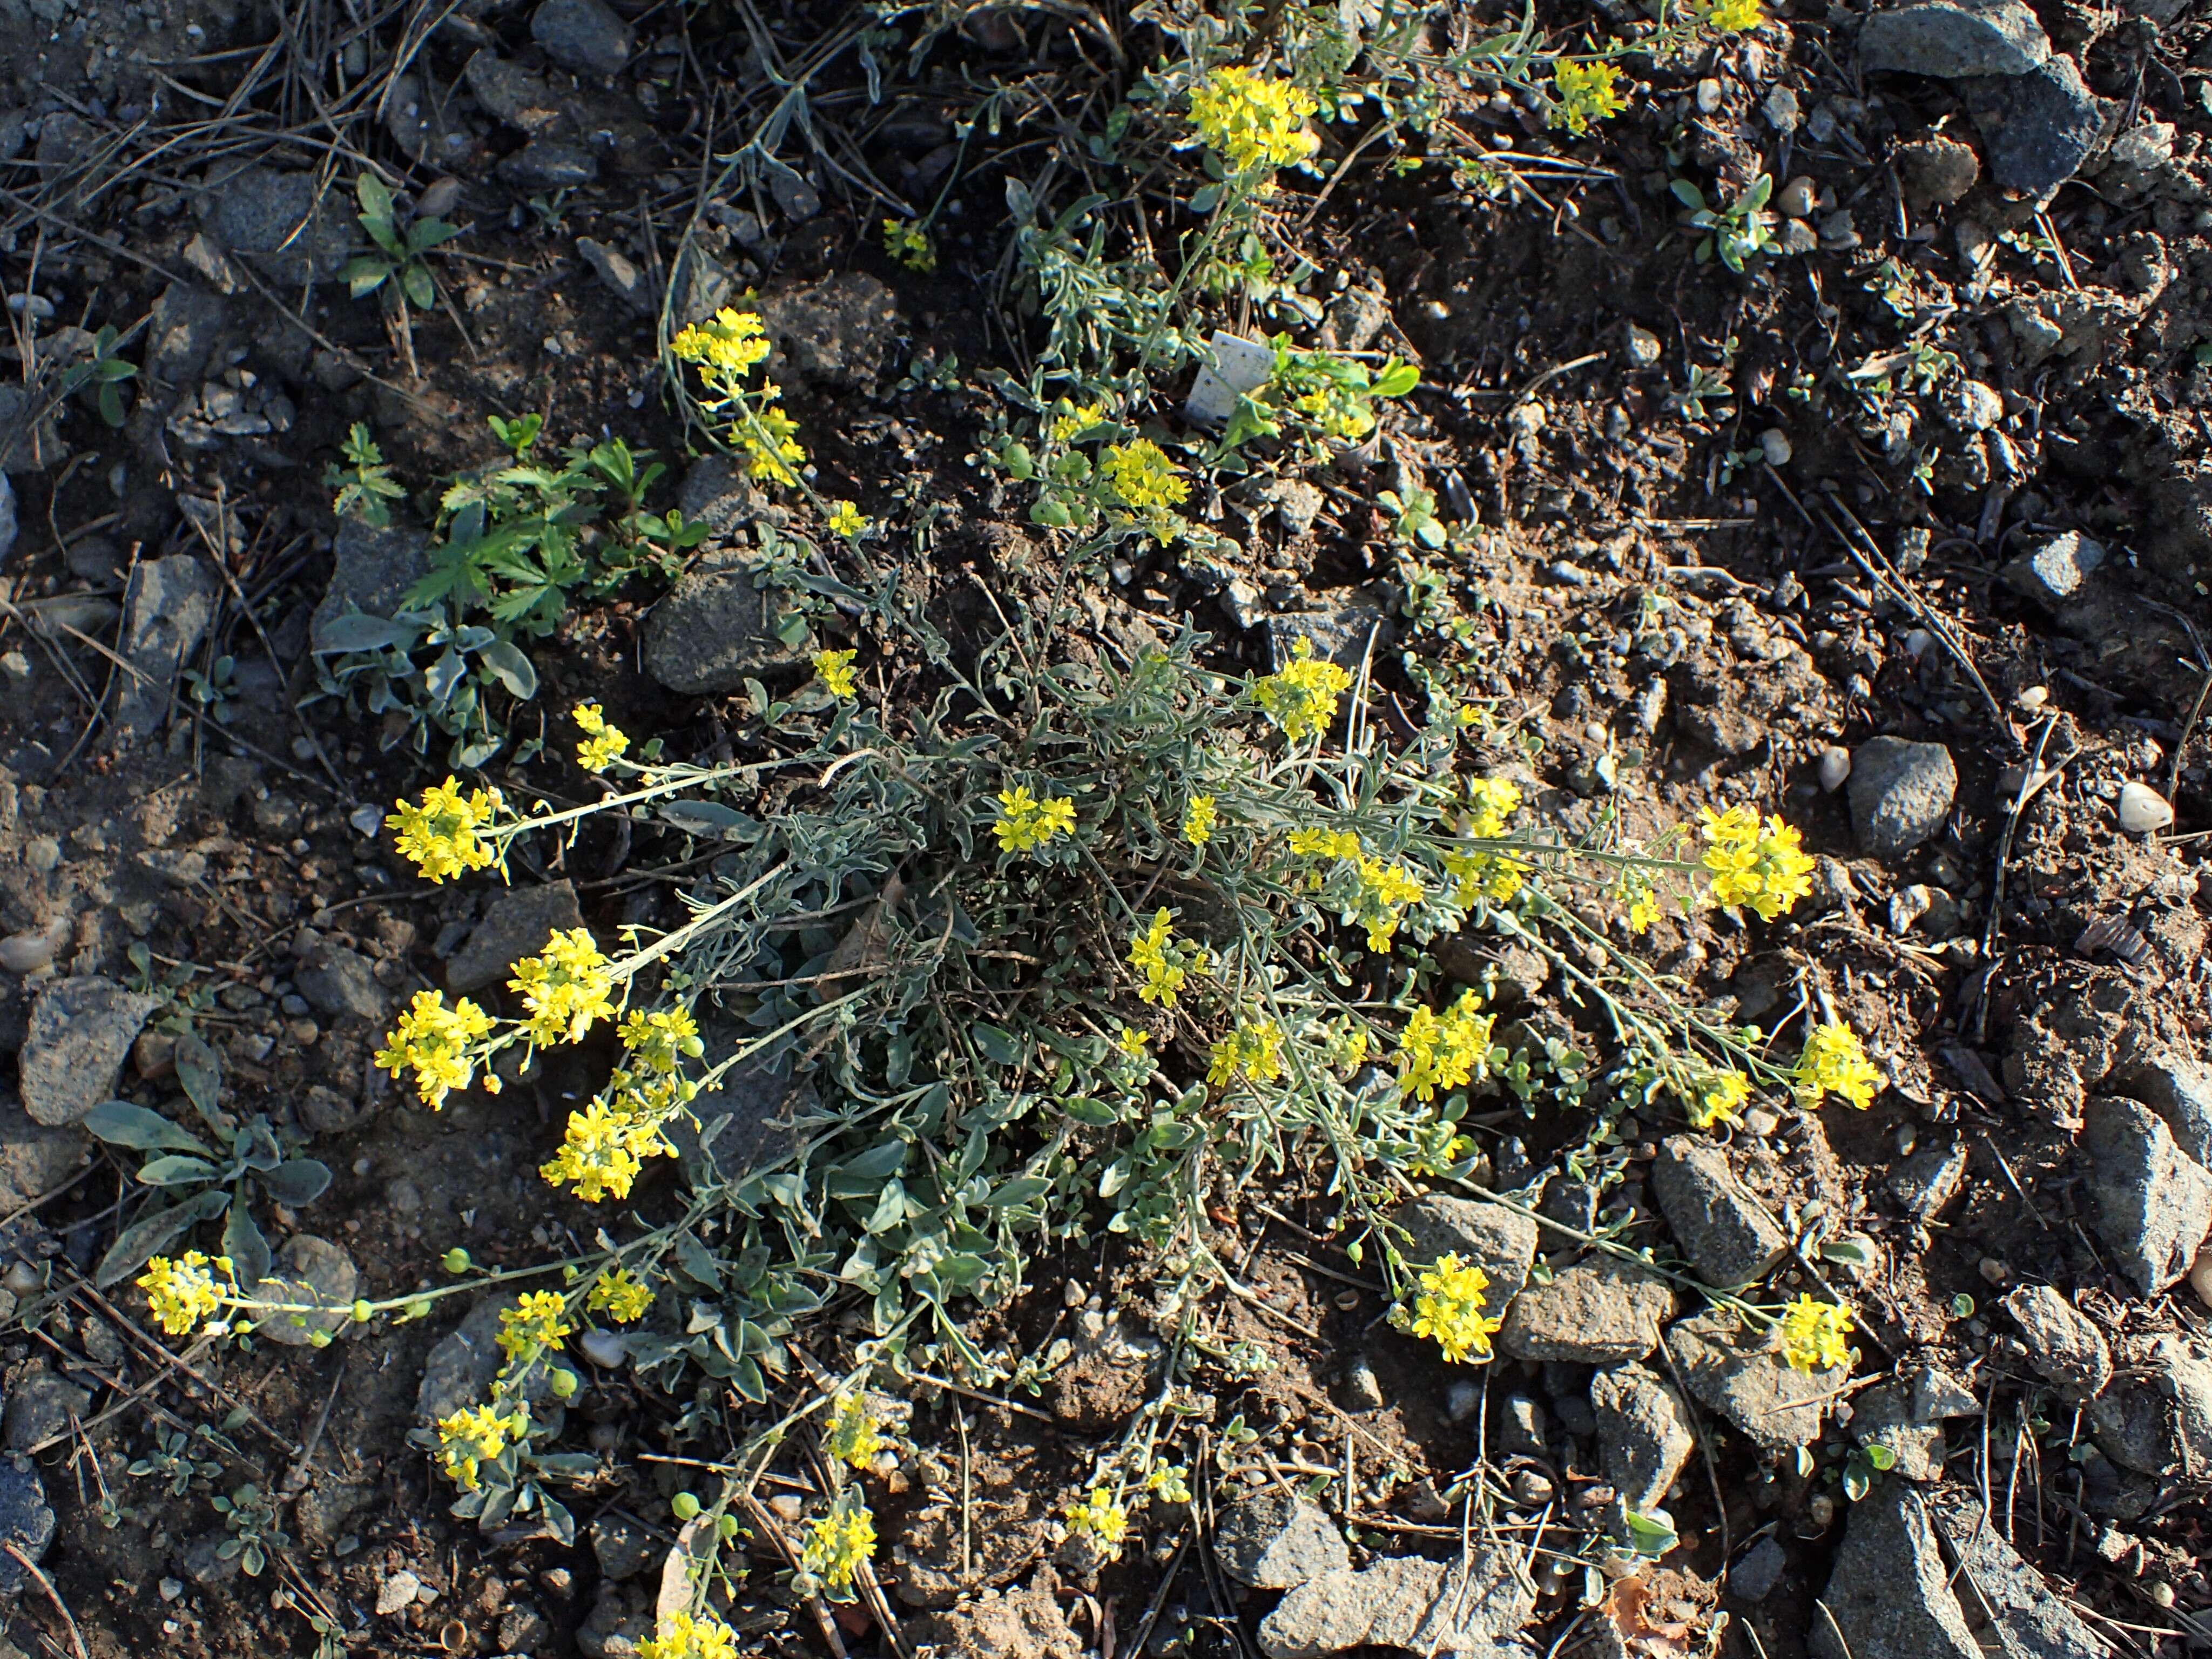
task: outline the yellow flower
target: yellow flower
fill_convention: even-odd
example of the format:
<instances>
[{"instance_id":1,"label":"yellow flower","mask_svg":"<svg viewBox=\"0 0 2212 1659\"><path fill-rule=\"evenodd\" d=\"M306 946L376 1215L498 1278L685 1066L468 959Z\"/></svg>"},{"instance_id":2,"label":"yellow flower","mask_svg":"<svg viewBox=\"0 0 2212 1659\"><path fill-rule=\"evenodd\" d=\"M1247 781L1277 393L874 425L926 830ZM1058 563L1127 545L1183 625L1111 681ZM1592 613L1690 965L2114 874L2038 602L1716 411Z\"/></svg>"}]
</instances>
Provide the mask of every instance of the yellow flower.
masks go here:
<instances>
[{"instance_id":1,"label":"yellow flower","mask_svg":"<svg viewBox=\"0 0 2212 1659\"><path fill-rule=\"evenodd\" d=\"M557 1291L533 1291L522 1294L517 1307L502 1311L495 1342L511 1362L542 1349L559 1351L565 1338L571 1334L574 1328L567 1322L565 1300Z\"/></svg>"},{"instance_id":2,"label":"yellow flower","mask_svg":"<svg viewBox=\"0 0 2212 1659\"><path fill-rule=\"evenodd\" d=\"M147 1291L150 1309L165 1332L173 1336L188 1335L203 1319L218 1311L225 1297L227 1287L219 1284L210 1268L219 1269L226 1279L234 1279L228 1290L234 1291L234 1269L229 1257L211 1258L194 1249L176 1260L156 1255L149 1261L147 1272L134 1282Z\"/></svg>"},{"instance_id":3,"label":"yellow flower","mask_svg":"<svg viewBox=\"0 0 2212 1659\"><path fill-rule=\"evenodd\" d=\"M851 699L856 693L856 679L852 665L857 655L856 649L834 650L826 649L814 654L812 664L817 676L833 696L841 699Z\"/></svg>"},{"instance_id":4,"label":"yellow flower","mask_svg":"<svg viewBox=\"0 0 2212 1659\"><path fill-rule=\"evenodd\" d=\"M1279 1054L1284 1035L1274 1021L1263 1018L1252 1022L1239 1021L1233 1031L1212 1044L1207 1083L1220 1088L1232 1081L1240 1071L1253 1083L1271 1083L1284 1075Z\"/></svg>"},{"instance_id":5,"label":"yellow flower","mask_svg":"<svg viewBox=\"0 0 2212 1659\"><path fill-rule=\"evenodd\" d=\"M886 217L883 222L886 250L896 261L908 270L925 273L934 270L938 258L930 235L917 222Z\"/></svg>"},{"instance_id":6,"label":"yellow flower","mask_svg":"<svg viewBox=\"0 0 2212 1659\"><path fill-rule=\"evenodd\" d=\"M1427 1103L1439 1089L1451 1090L1466 1085L1486 1072L1496 1016L1481 1012L1474 992L1465 990L1441 1020L1425 1006L1414 1008L1402 1033L1397 1060L1401 1091Z\"/></svg>"},{"instance_id":7,"label":"yellow flower","mask_svg":"<svg viewBox=\"0 0 2212 1659\"><path fill-rule=\"evenodd\" d=\"M1502 1327L1503 1318L1485 1316L1490 1280L1481 1267L1463 1263L1455 1253L1444 1255L1431 1269L1422 1273L1410 1320L1402 1307L1394 1311L1395 1322L1418 1337L1435 1339L1447 1361L1454 1364L1490 1358L1492 1334Z\"/></svg>"},{"instance_id":8,"label":"yellow flower","mask_svg":"<svg viewBox=\"0 0 2212 1659\"><path fill-rule=\"evenodd\" d=\"M1188 500L1189 486L1158 445L1149 439L1138 438L1126 444L1107 446L1101 459L1101 471L1115 495L1127 508L1146 516L1154 532L1164 539L1172 539L1176 526L1172 509Z\"/></svg>"},{"instance_id":9,"label":"yellow flower","mask_svg":"<svg viewBox=\"0 0 2212 1659\"><path fill-rule=\"evenodd\" d=\"M526 1409L519 1404L511 1414L501 1414L494 1405L485 1405L457 1412L436 1422L440 1443L438 1456L441 1471L464 1490L476 1490L480 1485L480 1464L495 1458L528 1430Z\"/></svg>"},{"instance_id":10,"label":"yellow flower","mask_svg":"<svg viewBox=\"0 0 2212 1659\"><path fill-rule=\"evenodd\" d=\"M1072 441L1083 433L1105 422L1108 417L1103 404L1096 401L1082 405L1074 405L1063 399L1058 406L1063 412L1056 415L1051 422L1050 434L1054 441L1064 443Z\"/></svg>"},{"instance_id":11,"label":"yellow flower","mask_svg":"<svg viewBox=\"0 0 2212 1659\"><path fill-rule=\"evenodd\" d=\"M1713 29L1726 33L1749 32L1761 27L1766 20L1759 0L1715 0L1704 21Z\"/></svg>"},{"instance_id":12,"label":"yellow flower","mask_svg":"<svg viewBox=\"0 0 2212 1659\"><path fill-rule=\"evenodd\" d=\"M1826 1093L1835 1093L1860 1110L1869 1109L1887 1080L1868 1056L1860 1038L1846 1023L1831 1021L1814 1028L1808 1036L1801 1057L1792 1072L1793 1087L1802 1103L1808 1108L1817 1106Z\"/></svg>"},{"instance_id":13,"label":"yellow flower","mask_svg":"<svg viewBox=\"0 0 2212 1659\"><path fill-rule=\"evenodd\" d=\"M881 1424L864 1395L839 1394L835 1399L823 1438L824 1448L831 1456L858 1470L867 1470L888 1442L878 1431Z\"/></svg>"},{"instance_id":14,"label":"yellow flower","mask_svg":"<svg viewBox=\"0 0 2212 1659\"><path fill-rule=\"evenodd\" d=\"M1192 797L1188 805L1182 825L1182 834L1188 843L1194 848L1202 848L1212 839L1217 820L1217 805L1215 797L1210 794L1198 794Z\"/></svg>"},{"instance_id":15,"label":"yellow flower","mask_svg":"<svg viewBox=\"0 0 2212 1659\"><path fill-rule=\"evenodd\" d=\"M618 1267L602 1273L595 1282L586 1299L587 1310L606 1313L615 1322L628 1324L642 1317L652 1307L656 1295L651 1288L630 1274L627 1269Z\"/></svg>"},{"instance_id":16,"label":"yellow flower","mask_svg":"<svg viewBox=\"0 0 2212 1659\"><path fill-rule=\"evenodd\" d=\"M544 1045L581 1040L599 1018L612 1018L611 979L605 970L609 964L586 929L580 927L566 931L554 930L541 956L518 960L507 988L520 994L526 1009L526 1028L532 1043Z\"/></svg>"},{"instance_id":17,"label":"yellow flower","mask_svg":"<svg viewBox=\"0 0 2212 1659\"><path fill-rule=\"evenodd\" d=\"M1003 853L1031 851L1074 830L1073 797L1053 797L1039 802L1024 785L999 793L1000 812L994 827Z\"/></svg>"},{"instance_id":18,"label":"yellow flower","mask_svg":"<svg viewBox=\"0 0 2212 1659\"><path fill-rule=\"evenodd\" d=\"M578 745L577 758L582 769L594 773L602 772L627 750L629 738L619 729L607 723L599 705L593 702L578 705L572 716L580 729L586 734L586 741Z\"/></svg>"},{"instance_id":19,"label":"yellow flower","mask_svg":"<svg viewBox=\"0 0 2212 1659\"><path fill-rule=\"evenodd\" d=\"M1289 839L1289 848L1293 855L1322 859L1348 860L1361 858L1364 850L1358 833L1349 830L1334 830L1316 827L1293 830Z\"/></svg>"},{"instance_id":20,"label":"yellow flower","mask_svg":"<svg viewBox=\"0 0 2212 1659\"><path fill-rule=\"evenodd\" d=\"M1109 1557L1116 1556L1129 1528L1127 1509L1105 1487L1096 1487L1085 1500L1072 1504L1063 1512L1071 1532L1090 1539L1105 1549Z\"/></svg>"},{"instance_id":21,"label":"yellow flower","mask_svg":"<svg viewBox=\"0 0 2212 1659\"><path fill-rule=\"evenodd\" d=\"M1710 1072L1694 1081L1686 1091L1678 1087L1677 1092L1685 1095L1690 1122L1698 1129L1708 1129L1723 1121L1740 1122L1741 1109L1750 1097L1750 1082L1740 1073L1729 1070Z\"/></svg>"},{"instance_id":22,"label":"yellow flower","mask_svg":"<svg viewBox=\"0 0 2212 1659\"><path fill-rule=\"evenodd\" d=\"M1149 1060L1151 1057L1148 1045L1150 1038L1146 1032L1126 1025L1121 1028L1116 1039L1116 1046L1124 1055L1134 1060Z\"/></svg>"},{"instance_id":23,"label":"yellow flower","mask_svg":"<svg viewBox=\"0 0 2212 1659\"><path fill-rule=\"evenodd\" d=\"M494 848L479 836L479 830L490 825L504 803L498 791L477 789L464 796L457 780L450 776L443 783L427 789L419 805L402 799L384 822L397 831L398 850L417 866L422 874L433 884L490 866L496 860Z\"/></svg>"},{"instance_id":24,"label":"yellow flower","mask_svg":"<svg viewBox=\"0 0 2212 1659\"><path fill-rule=\"evenodd\" d=\"M760 315L724 307L709 321L686 325L671 342L671 350L680 360L720 370L735 376L765 360L770 349Z\"/></svg>"},{"instance_id":25,"label":"yellow flower","mask_svg":"<svg viewBox=\"0 0 2212 1659\"><path fill-rule=\"evenodd\" d=\"M473 1074L472 1045L490 1034L493 1024L489 1015L469 999L460 997L449 1010L438 990L418 991L386 1040L387 1046L374 1056L374 1065L396 1079L410 1071L418 1096L425 1105L436 1110L448 1092L468 1088Z\"/></svg>"},{"instance_id":26,"label":"yellow flower","mask_svg":"<svg viewBox=\"0 0 2212 1659\"><path fill-rule=\"evenodd\" d=\"M1293 649L1293 661L1282 670L1255 683L1253 692L1261 708L1291 741L1297 742L1310 732L1324 731L1334 721L1339 699L1352 685L1351 673L1335 662L1314 657L1311 639L1301 637Z\"/></svg>"},{"instance_id":27,"label":"yellow flower","mask_svg":"<svg viewBox=\"0 0 2212 1659\"><path fill-rule=\"evenodd\" d=\"M859 511L854 502L841 499L835 503L827 522L830 532L843 537L854 538L865 532L870 526L872 521Z\"/></svg>"},{"instance_id":28,"label":"yellow flower","mask_svg":"<svg viewBox=\"0 0 2212 1659\"><path fill-rule=\"evenodd\" d=\"M1554 63L1553 80L1553 103L1547 125L1565 127L1571 135L1586 135L1593 121L1602 120L1624 111L1626 102L1614 88L1619 72L1612 64L1602 62L1581 64L1562 58Z\"/></svg>"},{"instance_id":29,"label":"yellow flower","mask_svg":"<svg viewBox=\"0 0 2212 1659\"><path fill-rule=\"evenodd\" d=\"M1802 852L1798 831L1772 816L1763 823L1751 807L1738 805L1717 815L1709 806L1702 811L1701 836L1707 846L1701 862L1711 876L1711 902L1727 909L1747 904L1764 921L1773 921L1810 892L1814 861Z\"/></svg>"},{"instance_id":30,"label":"yellow flower","mask_svg":"<svg viewBox=\"0 0 2212 1659\"><path fill-rule=\"evenodd\" d=\"M1388 865L1376 859L1363 856L1356 862L1359 884L1354 909L1348 919L1358 921L1365 929L1369 950L1379 952L1389 949L1407 907L1422 902L1426 890L1418 878L1400 866Z\"/></svg>"},{"instance_id":31,"label":"yellow flower","mask_svg":"<svg viewBox=\"0 0 2212 1659\"><path fill-rule=\"evenodd\" d=\"M813 1522L801 1555L801 1565L818 1577L832 1591L850 1588L858 1568L873 1556L876 1539L872 1514L850 1489L840 1497L830 1513Z\"/></svg>"},{"instance_id":32,"label":"yellow flower","mask_svg":"<svg viewBox=\"0 0 2212 1659\"><path fill-rule=\"evenodd\" d=\"M764 383L759 391L757 405L747 409L734 423L729 435L747 457L750 476L789 487L798 482L797 468L806 464L808 453L795 441L796 424L781 409L773 406L781 389L773 383Z\"/></svg>"},{"instance_id":33,"label":"yellow flower","mask_svg":"<svg viewBox=\"0 0 2212 1659\"><path fill-rule=\"evenodd\" d=\"M1819 1303L1808 1294L1802 1294L1784 1309L1781 1322L1784 1358L1793 1369L1807 1373L1849 1367L1855 1358L1848 1340L1856 1326L1850 1310L1834 1304Z\"/></svg>"},{"instance_id":34,"label":"yellow flower","mask_svg":"<svg viewBox=\"0 0 2212 1659\"><path fill-rule=\"evenodd\" d=\"M627 1199L646 1158L675 1155L662 1131L660 1118L652 1112L638 1114L610 1108L605 1098L594 1098L584 1109L569 1113L562 1144L552 1159L540 1168L541 1177L552 1185L573 1184L577 1197L594 1204L611 1195L617 1200Z\"/></svg>"},{"instance_id":35,"label":"yellow flower","mask_svg":"<svg viewBox=\"0 0 2212 1659\"><path fill-rule=\"evenodd\" d=\"M649 1013L635 1009L627 1013L619 1032L621 1044L644 1065L658 1073L673 1073L684 1057L698 1058L704 1051L696 1021L687 1008L678 1006Z\"/></svg>"},{"instance_id":36,"label":"yellow flower","mask_svg":"<svg viewBox=\"0 0 2212 1659\"><path fill-rule=\"evenodd\" d=\"M1139 993L1141 1001L1172 1007L1190 974L1204 975L1208 970L1208 954L1202 946L1181 947L1173 937L1171 911L1163 907L1157 911L1147 930L1133 936L1127 962L1145 976Z\"/></svg>"},{"instance_id":37,"label":"yellow flower","mask_svg":"<svg viewBox=\"0 0 2212 1659\"><path fill-rule=\"evenodd\" d=\"M638 1659L738 1659L739 1650L736 1632L712 1614L695 1615L684 1611L671 1611L659 1616L656 1636L641 1640L637 1646Z\"/></svg>"},{"instance_id":38,"label":"yellow flower","mask_svg":"<svg viewBox=\"0 0 2212 1659\"><path fill-rule=\"evenodd\" d=\"M1281 167L1305 161L1318 147L1319 140L1304 126L1318 106L1315 97L1290 82L1271 78L1246 67L1233 66L1216 70L1190 90L1191 121L1201 138L1236 174Z\"/></svg>"},{"instance_id":39,"label":"yellow flower","mask_svg":"<svg viewBox=\"0 0 2212 1659\"><path fill-rule=\"evenodd\" d=\"M1146 1474L1144 1484L1146 1491L1162 1502L1171 1504L1185 1504L1192 1502L1192 1493L1188 1483L1189 1467L1183 1465L1155 1465Z\"/></svg>"},{"instance_id":40,"label":"yellow flower","mask_svg":"<svg viewBox=\"0 0 2212 1659\"><path fill-rule=\"evenodd\" d=\"M1662 912L1655 891L1647 885L1630 902L1627 917L1632 932L1641 936L1659 919Z\"/></svg>"},{"instance_id":41,"label":"yellow flower","mask_svg":"<svg viewBox=\"0 0 2212 1659\"><path fill-rule=\"evenodd\" d=\"M1522 793L1515 782L1501 776L1470 780L1468 789L1469 812L1465 831L1474 838L1486 840L1501 838L1508 835L1510 822L1523 803Z\"/></svg>"}]
</instances>

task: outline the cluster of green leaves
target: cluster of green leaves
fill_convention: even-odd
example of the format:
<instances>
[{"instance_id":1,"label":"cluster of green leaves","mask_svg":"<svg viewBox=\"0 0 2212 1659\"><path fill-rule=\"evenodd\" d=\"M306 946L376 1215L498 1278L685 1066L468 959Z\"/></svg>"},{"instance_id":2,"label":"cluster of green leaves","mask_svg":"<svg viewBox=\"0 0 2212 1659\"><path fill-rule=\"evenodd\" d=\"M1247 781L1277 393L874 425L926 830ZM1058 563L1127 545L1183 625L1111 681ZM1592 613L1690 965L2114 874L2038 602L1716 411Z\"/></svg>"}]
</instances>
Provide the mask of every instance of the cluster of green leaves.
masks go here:
<instances>
[{"instance_id":1,"label":"cluster of green leaves","mask_svg":"<svg viewBox=\"0 0 2212 1659\"><path fill-rule=\"evenodd\" d=\"M437 289L425 255L461 233L456 226L437 217L416 217L401 224L392 191L372 173L364 171L356 178L357 220L377 251L353 258L343 273L355 299L381 289L399 295L401 303L427 311L436 302Z\"/></svg>"},{"instance_id":2,"label":"cluster of green leaves","mask_svg":"<svg viewBox=\"0 0 2212 1659\"><path fill-rule=\"evenodd\" d=\"M1776 252L1778 245L1774 234L1778 216L1765 210L1774 185L1771 176L1763 173L1724 207L1711 204L1700 188L1687 179L1675 178L1671 184L1672 192L1688 211L1685 222L1689 228L1702 233L1693 256L1700 264L1717 257L1729 270L1741 274L1750 260Z\"/></svg>"}]
</instances>

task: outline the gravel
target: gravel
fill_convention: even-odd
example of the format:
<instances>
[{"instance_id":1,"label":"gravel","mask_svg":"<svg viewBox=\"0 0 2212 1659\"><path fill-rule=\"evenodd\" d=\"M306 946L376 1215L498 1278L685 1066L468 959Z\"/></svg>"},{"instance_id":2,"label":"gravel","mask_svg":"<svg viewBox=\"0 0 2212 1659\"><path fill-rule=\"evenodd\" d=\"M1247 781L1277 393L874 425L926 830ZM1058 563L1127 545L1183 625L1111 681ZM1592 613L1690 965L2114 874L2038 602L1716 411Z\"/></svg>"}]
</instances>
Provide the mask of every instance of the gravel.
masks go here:
<instances>
[{"instance_id":1,"label":"gravel","mask_svg":"<svg viewBox=\"0 0 2212 1659\"><path fill-rule=\"evenodd\" d=\"M1531 1284L1511 1303L1498 1341L1506 1352L1521 1359L1610 1364L1644 1358L1656 1348L1662 1324L1674 1313L1674 1291L1665 1280L1609 1255L1588 1257L1555 1273L1548 1284Z\"/></svg>"},{"instance_id":2,"label":"gravel","mask_svg":"<svg viewBox=\"0 0 2212 1659\"><path fill-rule=\"evenodd\" d=\"M2116 1255L2119 1267L2146 1296L2156 1295L2186 1274L2212 1227L2212 1175L2179 1149L2164 1120L2146 1105L2120 1097L2105 1096L2089 1101L2079 1143L2091 1162L2087 1179L2099 1231Z\"/></svg>"},{"instance_id":3,"label":"gravel","mask_svg":"<svg viewBox=\"0 0 2212 1659\"><path fill-rule=\"evenodd\" d=\"M1895 860L1926 842L1941 830L1950 812L1958 783L1952 756L1944 745L1885 736L1869 739L1853 752L1848 785L1848 798L1854 831L1862 848L1874 857Z\"/></svg>"},{"instance_id":4,"label":"gravel","mask_svg":"<svg viewBox=\"0 0 2212 1659\"><path fill-rule=\"evenodd\" d=\"M2032 70L2050 58L2050 42L2034 12L2019 0L1923 0L1918 3L1870 14L1861 29L1858 44L1860 67L1868 72L1902 72L1941 78L2018 75Z\"/></svg>"},{"instance_id":5,"label":"gravel","mask_svg":"<svg viewBox=\"0 0 2212 1659\"><path fill-rule=\"evenodd\" d=\"M1351 1559L1341 1533L1326 1513L1309 1499L1274 1488L1263 1488L1238 1499L1222 1514L1215 1534L1215 1554L1224 1571L1239 1583L1258 1589L1291 1589L1330 1573L1350 1573Z\"/></svg>"},{"instance_id":6,"label":"gravel","mask_svg":"<svg viewBox=\"0 0 2212 1659\"><path fill-rule=\"evenodd\" d=\"M1723 1150L1698 1137L1674 1136L1665 1141L1651 1169L1652 1188L1661 1211L1701 1279L1719 1288L1748 1285L1766 1274L1789 1251L1789 1236L1735 1178Z\"/></svg>"},{"instance_id":7,"label":"gravel","mask_svg":"<svg viewBox=\"0 0 2212 1659\"><path fill-rule=\"evenodd\" d=\"M19 1064L19 1089L23 1107L33 1121L50 1127L76 1123L95 1105L112 1096L131 1045L158 1000L96 975L58 980L43 989L32 1008Z\"/></svg>"}]
</instances>

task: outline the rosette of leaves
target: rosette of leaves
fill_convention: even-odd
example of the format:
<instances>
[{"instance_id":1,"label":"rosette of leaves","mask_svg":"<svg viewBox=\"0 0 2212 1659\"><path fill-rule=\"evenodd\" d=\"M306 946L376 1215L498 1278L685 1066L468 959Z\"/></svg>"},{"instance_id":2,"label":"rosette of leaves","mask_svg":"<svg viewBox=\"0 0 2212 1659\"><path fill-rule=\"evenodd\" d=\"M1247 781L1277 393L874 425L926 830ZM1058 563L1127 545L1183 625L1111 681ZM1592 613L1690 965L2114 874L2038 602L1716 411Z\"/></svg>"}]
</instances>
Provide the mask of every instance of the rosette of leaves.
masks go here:
<instances>
[{"instance_id":1,"label":"rosette of leaves","mask_svg":"<svg viewBox=\"0 0 2212 1659\"><path fill-rule=\"evenodd\" d=\"M294 1137L277 1130L260 1114L242 1121L221 1109L221 1062L212 1049L196 1036L179 1038L175 1065L183 1090L207 1127L204 1137L150 1109L118 1100L94 1106L83 1126L105 1143L150 1154L137 1171L138 1182L161 1195L155 1206L124 1230L98 1266L94 1282L104 1289L137 1273L152 1256L169 1249L197 1226L219 1218L225 1219L220 1253L231 1260L237 1282L251 1287L270 1275L272 1250L251 1212L251 1194L257 1188L273 1201L296 1207L311 1203L328 1188L332 1175L321 1161L295 1156Z\"/></svg>"},{"instance_id":2,"label":"rosette of leaves","mask_svg":"<svg viewBox=\"0 0 2212 1659\"><path fill-rule=\"evenodd\" d=\"M418 310L428 310L436 303L436 286L423 257L430 251L459 234L459 228L435 217L416 218L403 227L399 224L393 192L373 174L363 173L356 179L359 223L375 246L376 252L355 257L343 272L352 297L359 298L395 282L398 292Z\"/></svg>"}]
</instances>

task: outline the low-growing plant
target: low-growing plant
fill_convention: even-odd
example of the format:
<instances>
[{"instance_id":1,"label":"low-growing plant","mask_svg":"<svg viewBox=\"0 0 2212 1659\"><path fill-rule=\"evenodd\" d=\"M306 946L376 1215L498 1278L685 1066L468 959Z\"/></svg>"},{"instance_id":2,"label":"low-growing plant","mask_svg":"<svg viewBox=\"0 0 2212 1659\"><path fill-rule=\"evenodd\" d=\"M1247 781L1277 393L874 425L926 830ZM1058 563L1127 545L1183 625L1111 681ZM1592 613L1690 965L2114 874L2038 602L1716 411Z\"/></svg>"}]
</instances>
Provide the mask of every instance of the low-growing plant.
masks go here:
<instances>
[{"instance_id":1,"label":"low-growing plant","mask_svg":"<svg viewBox=\"0 0 2212 1659\"><path fill-rule=\"evenodd\" d=\"M364 171L356 177L357 221L375 247L375 252L354 257L343 272L351 295L357 299L386 288L398 296L400 303L428 311L436 303L436 283L425 256L460 233L456 226L436 217L415 217L401 224L393 192L373 173Z\"/></svg>"},{"instance_id":2,"label":"low-growing plant","mask_svg":"<svg viewBox=\"0 0 2212 1659\"><path fill-rule=\"evenodd\" d=\"M1771 175L1761 173L1724 208L1710 205L1703 191L1691 180L1677 178L1671 182L1672 193L1690 210L1686 219L1689 227L1705 233L1696 246L1695 258L1700 264L1717 257L1729 270L1741 274L1752 258L1773 252L1778 246L1773 231L1778 216L1765 208L1774 186Z\"/></svg>"}]
</instances>

